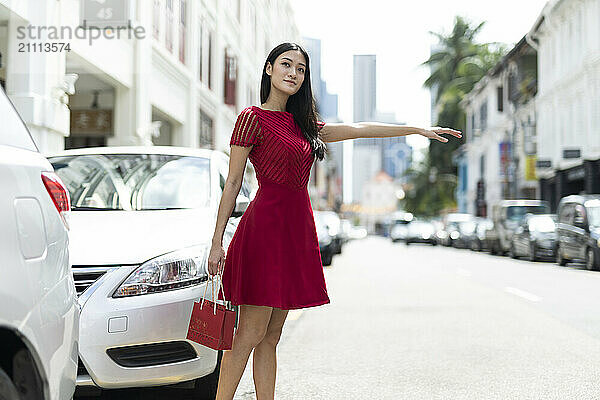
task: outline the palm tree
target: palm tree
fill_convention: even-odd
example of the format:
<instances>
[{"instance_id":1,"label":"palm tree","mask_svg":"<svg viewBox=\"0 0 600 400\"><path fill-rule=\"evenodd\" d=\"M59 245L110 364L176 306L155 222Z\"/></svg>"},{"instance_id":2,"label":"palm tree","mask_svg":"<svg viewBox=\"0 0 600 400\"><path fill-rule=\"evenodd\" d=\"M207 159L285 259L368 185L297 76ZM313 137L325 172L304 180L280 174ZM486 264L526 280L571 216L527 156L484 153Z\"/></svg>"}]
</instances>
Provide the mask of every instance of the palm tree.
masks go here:
<instances>
[{"instance_id":1,"label":"palm tree","mask_svg":"<svg viewBox=\"0 0 600 400\"><path fill-rule=\"evenodd\" d=\"M447 34L435 32L429 32L439 39L439 44L426 61L420 65L430 67L431 74L424 83L425 88L435 89L435 104L437 111L437 121L431 121L436 125L450 127L464 131L465 127L465 115L460 105L462 99L487 72L493 66L499 61L506 51L506 47L498 43L476 43L476 37L480 32L485 23L474 24L457 15L451 33ZM457 182L452 183L448 177L456 174L456 167L452 162L452 153L463 144L465 135L461 140L454 139L446 143L431 141L426 159L421 169L412 171L416 197L413 204L435 213L444 208L455 206L454 191ZM446 177L443 185L443 190L433 190L429 177L439 173Z\"/></svg>"}]
</instances>

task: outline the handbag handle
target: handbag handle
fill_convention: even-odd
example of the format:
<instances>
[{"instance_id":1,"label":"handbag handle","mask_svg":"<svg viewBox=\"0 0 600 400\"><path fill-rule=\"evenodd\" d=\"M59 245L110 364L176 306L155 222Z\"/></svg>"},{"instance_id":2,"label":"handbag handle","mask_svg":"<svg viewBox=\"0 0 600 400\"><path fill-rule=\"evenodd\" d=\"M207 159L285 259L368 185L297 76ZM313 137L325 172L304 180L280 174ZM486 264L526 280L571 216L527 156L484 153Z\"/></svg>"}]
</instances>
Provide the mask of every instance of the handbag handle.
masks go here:
<instances>
[{"instance_id":1,"label":"handbag handle","mask_svg":"<svg viewBox=\"0 0 600 400\"><path fill-rule=\"evenodd\" d=\"M217 302L216 302L219 292L219 288L223 294L223 301L227 307L227 302L225 298L224 288L222 282L222 278L223 272L218 273L214 275L208 275L207 281L201 303L200 309L202 309L205 298L209 279L211 282L212 297L214 305L214 315L216 315L216 310ZM219 282L219 286L216 293L217 296L215 296L215 288L214 279L217 278Z\"/></svg>"}]
</instances>

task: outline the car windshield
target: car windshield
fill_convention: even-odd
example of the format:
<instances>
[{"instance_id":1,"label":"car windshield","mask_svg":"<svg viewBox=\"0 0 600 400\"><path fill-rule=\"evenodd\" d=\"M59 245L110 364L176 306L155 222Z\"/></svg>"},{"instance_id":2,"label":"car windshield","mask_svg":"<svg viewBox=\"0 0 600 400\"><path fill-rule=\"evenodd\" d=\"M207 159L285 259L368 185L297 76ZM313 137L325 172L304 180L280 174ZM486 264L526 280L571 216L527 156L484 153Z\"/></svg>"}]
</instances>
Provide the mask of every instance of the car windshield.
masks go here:
<instances>
[{"instance_id":1,"label":"car windshield","mask_svg":"<svg viewBox=\"0 0 600 400\"><path fill-rule=\"evenodd\" d=\"M50 162L61 179L66 185L70 195L73 210L146 210L192 208L199 208L208 206L210 198L210 177L209 158L156 154L95 154L93 155L76 155L49 157Z\"/></svg>"},{"instance_id":2,"label":"car windshield","mask_svg":"<svg viewBox=\"0 0 600 400\"><path fill-rule=\"evenodd\" d=\"M464 233L471 233L475 231L476 225L475 221L466 221L468 222L463 222L459 223L459 230Z\"/></svg>"},{"instance_id":3,"label":"car windshield","mask_svg":"<svg viewBox=\"0 0 600 400\"><path fill-rule=\"evenodd\" d=\"M538 217L533 217L529 219L529 224L530 230L534 231L543 232L553 232L555 229L555 221L552 217L544 216Z\"/></svg>"},{"instance_id":4,"label":"car windshield","mask_svg":"<svg viewBox=\"0 0 600 400\"><path fill-rule=\"evenodd\" d=\"M507 209L507 219L511 221L521 221L524 216L528 213L535 214L540 214L549 213L548 207L544 205L540 205L538 206L509 206Z\"/></svg>"},{"instance_id":5,"label":"car windshield","mask_svg":"<svg viewBox=\"0 0 600 400\"><path fill-rule=\"evenodd\" d=\"M588 207L588 221L590 226L599 227L600 227L600 206L596 206L592 207Z\"/></svg>"}]
</instances>

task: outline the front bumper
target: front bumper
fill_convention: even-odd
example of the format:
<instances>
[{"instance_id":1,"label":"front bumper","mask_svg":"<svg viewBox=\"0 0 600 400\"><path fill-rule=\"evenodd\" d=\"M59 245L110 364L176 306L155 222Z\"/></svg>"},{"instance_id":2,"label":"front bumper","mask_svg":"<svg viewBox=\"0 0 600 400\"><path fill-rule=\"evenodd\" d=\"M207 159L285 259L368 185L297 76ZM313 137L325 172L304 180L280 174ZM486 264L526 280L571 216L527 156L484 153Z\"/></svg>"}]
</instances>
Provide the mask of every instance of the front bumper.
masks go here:
<instances>
[{"instance_id":1,"label":"front bumper","mask_svg":"<svg viewBox=\"0 0 600 400\"><path fill-rule=\"evenodd\" d=\"M137 387L174 384L202 377L214 372L217 362L217 351L186 339L188 325L194 301L202 296L206 283L197 286L157 293L121 298L112 298L112 294L121 283L138 266L124 266L112 270L104 275L88 288L80 297L82 304L80 323L80 360L89 374L89 379L84 376L78 376L78 385L93 385L103 388ZM112 359L109 354L114 349L129 351L135 348L118 349L133 346L154 344L159 348L168 342L176 342L194 352L194 357L183 357L184 361L173 362L159 357L153 357L149 366L125 366L117 364L113 351ZM211 299L212 295L210 285L205 298Z\"/></svg>"}]
</instances>

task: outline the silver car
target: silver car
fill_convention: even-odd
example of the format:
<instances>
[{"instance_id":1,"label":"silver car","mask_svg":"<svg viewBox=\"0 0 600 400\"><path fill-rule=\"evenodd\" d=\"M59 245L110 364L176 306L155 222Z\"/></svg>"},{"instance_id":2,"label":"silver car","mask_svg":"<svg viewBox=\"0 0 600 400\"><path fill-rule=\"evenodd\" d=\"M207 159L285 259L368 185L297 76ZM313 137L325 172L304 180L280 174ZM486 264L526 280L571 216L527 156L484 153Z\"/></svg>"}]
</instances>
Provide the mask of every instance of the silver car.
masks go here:
<instances>
[{"instance_id":1,"label":"silver car","mask_svg":"<svg viewBox=\"0 0 600 400\"><path fill-rule=\"evenodd\" d=\"M47 156L57 173L66 184L72 199L70 248L81 313L78 386L94 386L100 388L117 388L165 385L186 382L184 386L194 387L199 397L214 395L218 381L219 361L222 353L185 339L194 301L201 297L207 279L206 265L220 200L228 171L228 156L218 151L165 146L139 147L122 146L70 150ZM227 249L240 217L249 204L251 194L249 182L245 179L224 235L223 246Z\"/></svg>"},{"instance_id":2,"label":"silver car","mask_svg":"<svg viewBox=\"0 0 600 400\"><path fill-rule=\"evenodd\" d=\"M1 87L0 90L0 188L0 344L0 399L70 400L75 390L79 320L79 309L69 262L69 200L67 191L47 160L39 151L26 127Z\"/></svg>"}]
</instances>

